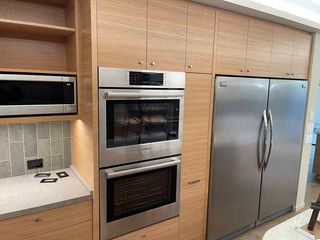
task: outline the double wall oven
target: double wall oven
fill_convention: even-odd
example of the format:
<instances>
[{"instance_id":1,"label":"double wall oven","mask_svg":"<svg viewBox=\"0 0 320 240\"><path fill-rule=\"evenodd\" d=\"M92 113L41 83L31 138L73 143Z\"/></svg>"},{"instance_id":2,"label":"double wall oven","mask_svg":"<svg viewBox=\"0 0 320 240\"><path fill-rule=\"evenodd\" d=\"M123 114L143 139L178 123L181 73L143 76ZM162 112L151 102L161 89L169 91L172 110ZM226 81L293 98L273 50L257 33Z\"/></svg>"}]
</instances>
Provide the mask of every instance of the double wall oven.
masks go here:
<instances>
[{"instance_id":1,"label":"double wall oven","mask_svg":"<svg viewBox=\"0 0 320 240\"><path fill-rule=\"evenodd\" d=\"M110 239L166 219L179 215L179 201L180 169L182 145L185 73L175 72L162 72L109 68L99 68L99 135L100 181L100 224L101 240Z\"/></svg>"}]
</instances>

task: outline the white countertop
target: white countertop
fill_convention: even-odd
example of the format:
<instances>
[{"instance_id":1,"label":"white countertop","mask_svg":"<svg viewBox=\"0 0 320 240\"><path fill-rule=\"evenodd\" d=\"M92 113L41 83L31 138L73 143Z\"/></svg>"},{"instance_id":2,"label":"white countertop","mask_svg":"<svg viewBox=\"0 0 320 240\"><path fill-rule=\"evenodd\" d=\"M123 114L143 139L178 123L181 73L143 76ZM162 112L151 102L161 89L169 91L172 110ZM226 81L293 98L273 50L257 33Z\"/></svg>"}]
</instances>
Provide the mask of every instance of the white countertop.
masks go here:
<instances>
[{"instance_id":1,"label":"white countertop","mask_svg":"<svg viewBox=\"0 0 320 240\"><path fill-rule=\"evenodd\" d=\"M305 225L309 222L312 212L311 208L293 217L274 227L268 230L265 234L262 240L307 240L311 239L307 237L298 232L297 229Z\"/></svg>"},{"instance_id":2,"label":"white countertop","mask_svg":"<svg viewBox=\"0 0 320 240\"><path fill-rule=\"evenodd\" d=\"M91 199L92 197L92 192L87 188L74 171L69 168L50 172L51 174L50 178L58 178L57 183L40 183L42 178L34 178L34 174L2 179L0 181L0 220L40 211L72 204ZM54 173L64 171L66 171L70 176L65 178L60 178Z\"/></svg>"}]
</instances>

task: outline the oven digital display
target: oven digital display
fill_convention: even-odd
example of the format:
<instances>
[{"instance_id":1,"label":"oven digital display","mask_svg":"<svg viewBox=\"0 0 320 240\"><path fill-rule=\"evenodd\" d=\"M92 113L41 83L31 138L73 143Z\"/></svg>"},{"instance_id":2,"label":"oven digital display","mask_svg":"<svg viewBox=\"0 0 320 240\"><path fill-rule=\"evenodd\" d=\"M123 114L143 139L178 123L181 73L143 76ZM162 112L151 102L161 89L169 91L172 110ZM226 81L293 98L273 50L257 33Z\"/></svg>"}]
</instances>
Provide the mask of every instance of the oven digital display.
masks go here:
<instances>
[{"instance_id":1,"label":"oven digital display","mask_svg":"<svg viewBox=\"0 0 320 240\"><path fill-rule=\"evenodd\" d=\"M152 86L163 86L164 84L164 74L162 73L153 73L135 72L130 72L129 75L129 84L132 85Z\"/></svg>"}]
</instances>

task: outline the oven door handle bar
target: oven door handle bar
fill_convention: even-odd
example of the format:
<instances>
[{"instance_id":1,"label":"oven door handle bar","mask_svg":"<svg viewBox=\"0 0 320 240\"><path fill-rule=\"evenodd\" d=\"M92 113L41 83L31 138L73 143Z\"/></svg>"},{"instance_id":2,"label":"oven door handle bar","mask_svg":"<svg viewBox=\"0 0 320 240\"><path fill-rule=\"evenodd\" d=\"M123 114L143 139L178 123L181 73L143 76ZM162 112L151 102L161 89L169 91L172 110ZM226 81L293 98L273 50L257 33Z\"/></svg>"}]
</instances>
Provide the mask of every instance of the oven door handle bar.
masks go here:
<instances>
[{"instance_id":1,"label":"oven door handle bar","mask_svg":"<svg viewBox=\"0 0 320 240\"><path fill-rule=\"evenodd\" d=\"M104 97L105 99L112 98L145 98L164 97L183 97L183 91L173 91L155 92L146 93L136 92L119 92L107 91L106 93L105 91Z\"/></svg>"},{"instance_id":2,"label":"oven door handle bar","mask_svg":"<svg viewBox=\"0 0 320 240\"><path fill-rule=\"evenodd\" d=\"M117 171L113 172L111 168L111 170L109 169L105 171L107 178L108 179L109 179L126 176L135 174L140 173L146 172L154 170L161 169L165 168L179 165L181 162L181 160L180 159L176 159L171 161L158 164L141 167L123 170L124 171Z\"/></svg>"}]
</instances>

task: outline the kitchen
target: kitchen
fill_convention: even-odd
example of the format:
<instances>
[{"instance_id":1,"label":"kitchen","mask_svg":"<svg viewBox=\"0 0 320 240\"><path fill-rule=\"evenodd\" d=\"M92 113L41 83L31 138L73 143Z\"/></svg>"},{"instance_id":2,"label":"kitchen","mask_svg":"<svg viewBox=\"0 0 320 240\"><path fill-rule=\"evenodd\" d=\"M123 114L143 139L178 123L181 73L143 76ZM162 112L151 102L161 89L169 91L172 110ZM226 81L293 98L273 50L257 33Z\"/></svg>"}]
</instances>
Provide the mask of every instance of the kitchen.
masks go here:
<instances>
[{"instance_id":1,"label":"kitchen","mask_svg":"<svg viewBox=\"0 0 320 240\"><path fill-rule=\"evenodd\" d=\"M0 137L1 157L1 201L0 235L5 239L136 239L169 240L228 239L287 212L303 208L304 197L301 156L307 151L304 128L312 121L310 107L313 87L317 85L316 59L318 36L314 31L276 17L272 21L255 16L184 0L141 0L137 1L103 0L80 1L76 0L1 0L2 5L0 23L0 47L3 57L0 62L2 96L0 110L3 133ZM58 177L61 172L70 176ZM241 217L232 216L238 212ZM271 185L264 185L269 180Z\"/></svg>"}]
</instances>

